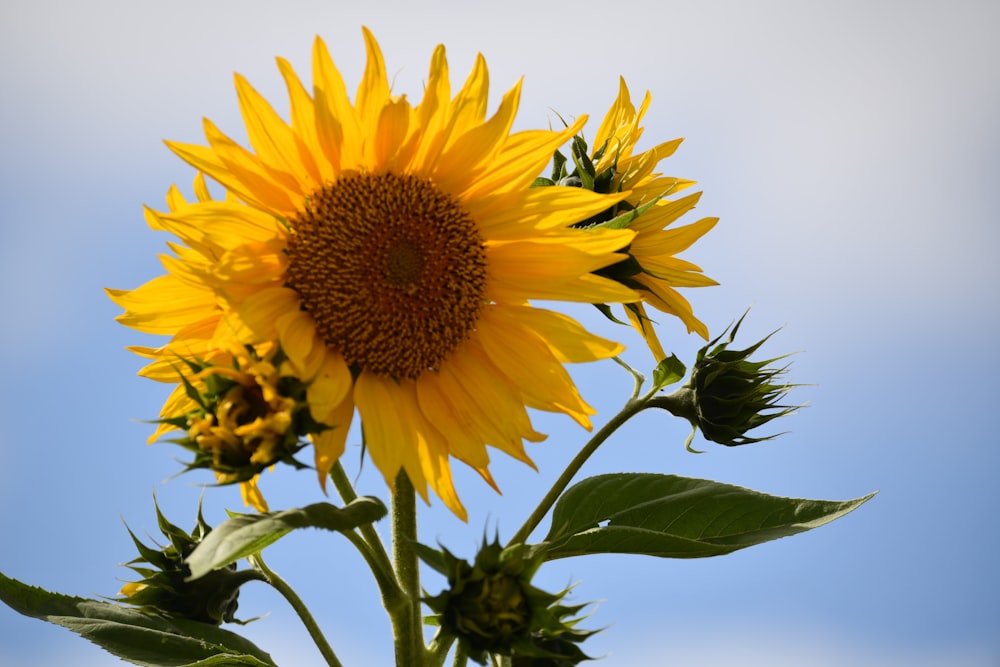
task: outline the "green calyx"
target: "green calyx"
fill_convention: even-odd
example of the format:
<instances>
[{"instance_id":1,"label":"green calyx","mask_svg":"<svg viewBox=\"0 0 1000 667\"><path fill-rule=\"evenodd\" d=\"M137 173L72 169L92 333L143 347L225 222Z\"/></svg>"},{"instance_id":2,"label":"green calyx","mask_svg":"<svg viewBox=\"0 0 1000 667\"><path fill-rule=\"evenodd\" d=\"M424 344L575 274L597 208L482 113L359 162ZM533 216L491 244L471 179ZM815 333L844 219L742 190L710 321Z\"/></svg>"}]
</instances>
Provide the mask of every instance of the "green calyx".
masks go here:
<instances>
[{"instance_id":1,"label":"green calyx","mask_svg":"<svg viewBox=\"0 0 1000 667\"><path fill-rule=\"evenodd\" d=\"M527 545L517 545L503 549L497 539L492 543L484 542L472 565L445 550L432 552L440 557L424 559L448 578L448 588L437 595L424 600L434 613L443 633L456 638L467 655L480 664L486 664L489 655L510 656L514 665L574 665L588 658L577 645L594 633L573 628L579 619L572 618L586 605L565 606L558 604L569 590L553 595L531 585L531 579L541 563L541 559L529 559ZM424 547L422 554L433 551Z\"/></svg>"},{"instance_id":2,"label":"green calyx","mask_svg":"<svg viewBox=\"0 0 1000 667\"><path fill-rule=\"evenodd\" d=\"M169 544L158 549L145 545L128 529L140 555L125 565L143 577L140 581L127 583L121 588L119 600L149 612L184 618L214 625L233 621L238 606L239 586L251 580L261 580L261 574L251 570L237 571L235 563L192 581L187 581L191 571L183 561L211 531L211 527L205 522L199 506L197 524L190 534L165 519L157 504L156 509L159 527Z\"/></svg>"}]
</instances>

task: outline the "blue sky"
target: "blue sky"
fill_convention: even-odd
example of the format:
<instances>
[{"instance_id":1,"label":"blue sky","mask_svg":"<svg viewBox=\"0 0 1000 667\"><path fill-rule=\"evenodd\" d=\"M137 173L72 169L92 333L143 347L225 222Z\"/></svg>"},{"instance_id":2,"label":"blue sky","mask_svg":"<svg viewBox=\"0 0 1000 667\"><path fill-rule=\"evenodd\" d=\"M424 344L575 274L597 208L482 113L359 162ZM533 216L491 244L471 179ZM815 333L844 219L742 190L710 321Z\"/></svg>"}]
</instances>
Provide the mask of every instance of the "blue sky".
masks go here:
<instances>
[{"instance_id":1,"label":"blue sky","mask_svg":"<svg viewBox=\"0 0 1000 667\"><path fill-rule=\"evenodd\" d=\"M608 665L701 665L987 667L1000 661L997 569L1000 452L994 422L1000 317L996 180L1000 168L1000 44L994 37L1000 11L992 2L797 2L613 3L287 2L179 1L166 4L14 0L0 7L0 306L0 361L8 379L0 385L0 570L23 581L78 596L114 595L133 552L123 519L138 533L154 532L153 492L172 521L190 524L206 478L190 475L164 482L179 469L171 447L143 445L166 390L134 376L141 363L122 349L141 338L112 321L117 312L101 287L133 288L161 272L155 259L167 239L144 227L141 205L160 206L171 182L188 190L193 173L162 146L161 138L198 143L203 115L237 137L242 131L231 72L240 71L281 110L285 93L272 57L286 56L305 76L313 35L322 35L348 81L357 81L363 62L362 24L379 38L397 90L418 98L434 45L446 43L454 78L464 77L479 50L488 58L494 101L522 75L526 78L518 124L526 129L587 112L591 136L624 74L636 97L649 88L654 100L646 119L646 141L687 138L665 170L698 181L705 194L696 213L721 217L721 224L685 255L723 285L689 293L699 315L716 333L752 303L745 341L783 326L765 352L804 351L794 358L795 398L810 407L783 421L790 434L758 446L731 450L702 443L702 456L684 452L685 425L649 413L629 424L589 462L584 474L644 470L716 479L780 495L847 500L880 489L877 499L829 527L717 559L676 561L610 556L550 563L539 576L551 590L579 581L573 601L601 600L588 624L608 628L586 645ZM311 532L290 536L270 550L269 564L299 587L347 665L390 663L389 627L362 565L337 536ZM471 520L462 525L438 503L422 515L421 537L470 558L486 527L509 537L586 435L568 419L537 417L549 441L529 448L540 474L496 455L495 476L506 495L498 497L467 473L457 477ZM0 665L103 666L119 661L67 632L0 607ZM252 583L241 596L241 617L272 614L245 631L284 665L320 665L320 660L280 597ZM627 395L629 379L611 362L573 370L585 396L607 416ZM261 483L273 508L314 502L321 497L311 474L281 470ZM587 324L630 345L626 358L641 366L649 362L639 341L583 309L574 310ZM213 524L240 505L235 488L206 490L206 513ZM663 341L687 359L699 345L674 322L664 322ZM361 492L385 494L370 462L358 477ZM357 447L347 450L348 471L358 471Z\"/></svg>"}]
</instances>

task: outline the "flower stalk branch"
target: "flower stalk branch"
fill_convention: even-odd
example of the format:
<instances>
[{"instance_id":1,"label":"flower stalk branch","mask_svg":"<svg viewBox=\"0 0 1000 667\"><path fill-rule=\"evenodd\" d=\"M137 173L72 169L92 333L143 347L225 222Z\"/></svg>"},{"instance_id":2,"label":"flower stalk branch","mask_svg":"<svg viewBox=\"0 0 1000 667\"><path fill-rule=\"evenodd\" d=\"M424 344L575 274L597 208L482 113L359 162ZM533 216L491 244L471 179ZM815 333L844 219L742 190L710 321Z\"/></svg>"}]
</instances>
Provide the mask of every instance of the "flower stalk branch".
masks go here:
<instances>
[{"instance_id":1,"label":"flower stalk branch","mask_svg":"<svg viewBox=\"0 0 1000 667\"><path fill-rule=\"evenodd\" d=\"M631 398L616 415L611 418L584 446L572 460L518 531L513 536L507 545L524 543L545 517L585 463L609 437L630 419L648 406L656 391L655 389L639 399ZM634 373L637 383L640 376Z\"/></svg>"},{"instance_id":2,"label":"flower stalk branch","mask_svg":"<svg viewBox=\"0 0 1000 667\"><path fill-rule=\"evenodd\" d=\"M311 613L292 587L265 564L259 552L248 559L252 567L261 572L266 578L267 582L281 594L286 599L297 614L322 655L330 667L343 667L341 663Z\"/></svg>"}]
</instances>

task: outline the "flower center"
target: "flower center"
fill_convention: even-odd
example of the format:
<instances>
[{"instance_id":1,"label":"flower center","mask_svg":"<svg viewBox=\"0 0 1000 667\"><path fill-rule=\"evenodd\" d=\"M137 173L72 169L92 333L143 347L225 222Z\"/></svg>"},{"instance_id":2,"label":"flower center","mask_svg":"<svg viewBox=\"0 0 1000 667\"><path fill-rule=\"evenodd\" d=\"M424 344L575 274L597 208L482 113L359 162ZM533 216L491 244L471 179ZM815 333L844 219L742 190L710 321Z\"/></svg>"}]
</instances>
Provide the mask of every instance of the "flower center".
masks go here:
<instances>
[{"instance_id":1,"label":"flower center","mask_svg":"<svg viewBox=\"0 0 1000 667\"><path fill-rule=\"evenodd\" d=\"M300 294L303 308L313 316L318 333L329 347L341 352L352 368L390 376L416 378L426 370L433 370L472 333L485 299L486 271L485 251L475 223L459 204L428 181L415 176L386 173L349 175L313 194L304 210L290 222L288 284Z\"/></svg>"}]
</instances>

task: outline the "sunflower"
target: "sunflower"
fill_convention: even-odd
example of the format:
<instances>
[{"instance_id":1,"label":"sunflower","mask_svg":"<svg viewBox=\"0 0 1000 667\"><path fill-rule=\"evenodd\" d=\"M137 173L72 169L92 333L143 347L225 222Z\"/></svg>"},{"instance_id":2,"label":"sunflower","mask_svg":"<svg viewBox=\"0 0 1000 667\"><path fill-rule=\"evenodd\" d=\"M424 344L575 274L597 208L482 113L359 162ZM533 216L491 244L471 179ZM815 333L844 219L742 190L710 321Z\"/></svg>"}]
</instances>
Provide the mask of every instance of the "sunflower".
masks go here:
<instances>
[{"instance_id":1,"label":"sunflower","mask_svg":"<svg viewBox=\"0 0 1000 667\"><path fill-rule=\"evenodd\" d=\"M487 444L531 465L522 442L545 439L532 427L526 408L563 413L588 429L593 409L583 400L562 364L606 359L623 351L620 344L592 335L570 317L532 305L529 301L636 302L636 291L594 272L623 260L620 252L636 235L631 230L579 230L570 225L627 198L628 191L606 196L577 188L530 188L556 148L581 129L585 117L563 131L511 131L520 95L520 82L505 94L496 112L487 118L488 72L480 55L462 88L452 97L444 47L435 49L422 101L415 105L391 92L378 43L366 29L367 64L353 102L321 38L314 41L311 95L286 61L277 59L291 101L288 123L238 74L236 87L251 149L245 149L205 120L206 146L166 142L173 152L229 192L225 201L210 200L203 191L194 202L175 197L170 212L147 211L151 224L180 238L164 262L169 273L133 291L110 293L126 310L120 321L141 330L173 336L167 347L140 351L156 359L145 374L163 375L169 357L186 348L206 358L229 335L243 345L277 344L298 378L309 384L306 399L314 421L330 427L312 436L321 485L342 452L355 412L359 415L366 450L392 490L401 470L427 502L429 486L458 517L467 518L451 479L450 456L470 465L493 487Z\"/></svg>"},{"instance_id":2,"label":"sunflower","mask_svg":"<svg viewBox=\"0 0 1000 667\"><path fill-rule=\"evenodd\" d=\"M678 317L689 330L708 340L708 329L694 314L690 304L675 288L711 286L718 283L703 275L699 267L675 256L685 250L715 226L719 218L710 217L679 227L670 226L695 206L701 197L700 191L674 200L670 197L695 184L694 181L663 175L655 171L660 161L671 156L682 142L680 138L661 143L642 153L632 154L643 132L641 122L651 102L650 92L646 93L638 111L634 105L624 79L620 79L619 94L600 125L593 141L592 169L599 182L604 174L604 192L630 191L625 200L614 207L614 211L635 210L647 203L656 202L630 221L627 228L637 234L628 248L630 261L603 273L621 278L641 295L642 301L630 305L625 309L633 324L644 336L657 359L666 357L643 305L648 304L665 313Z\"/></svg>"}]
</instances>

